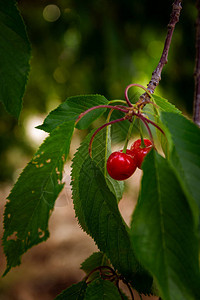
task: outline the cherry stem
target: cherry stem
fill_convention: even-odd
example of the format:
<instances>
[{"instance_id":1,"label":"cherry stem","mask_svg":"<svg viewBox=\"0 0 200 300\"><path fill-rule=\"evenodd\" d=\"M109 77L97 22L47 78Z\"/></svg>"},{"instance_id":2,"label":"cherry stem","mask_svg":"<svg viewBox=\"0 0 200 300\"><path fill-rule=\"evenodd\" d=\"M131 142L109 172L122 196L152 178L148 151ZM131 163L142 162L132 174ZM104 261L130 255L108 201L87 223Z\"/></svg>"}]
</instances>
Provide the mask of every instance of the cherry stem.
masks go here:
<instances>
[{"instance_id":1,"label":"cherry stem","mask_svg":"<svg viewBox=\"0 0 200 300\"><path fill-rule=\"evenodd\" d=\"M151 141L154 148L154 143L152 134L149 126L146 120L142 118L141 119L146 127Z\"/></svg>"},{"instance_id":2,"label":"cherry stem","mask_svg":"<svg viewBox=\"0 0 200 300\"><path fill-rule=\"evenodd\" d=\"M141 148L145 148L146 146L144 142L144 141L141 128L141 122L140 124L140 128L139 126L140 131L141 143Z\"/></svg>"},{"instance_id":3,"label":"cherry stem","mask_svg":"<svg viewBox=\"0 0 200 300\"><path fill-rule=\"evenodd\" d=\"M143 86L139 84L131 84L127 86L125 92L125 97L129 98L128 97L128 91L130 88L135 86L136 87L142 88L148 95L151 99L152 96L151 93L148 89Z\"/></svg>"},{"instance_id":4,"label":"cherry stem","mask_svg":"<svg viewBox=\"0 0 200 300\"><path fill-rule=\"evenodd\" d=\"M94 138L98 132L107 126L112 125L112 124L126 120L126 119L124 116L123 118L117 119L104 124L95 131L92 136L89 144L89 154L91 158L92 155L92 145Z\"/></svg>"},{"instance_id":5,"label":"cherry stem","mask_svg":"<svg viewBox=\"0 0 200 300\"><path fill-rule=\"evenodd\" d=\"M116 102L121 103L127 104L127 102L123 100L112 100L108 102L110 103L108 104L114 103L118 103Z\"/></svg>"},{"instance_id":6,"label":"cherry stem","mask_svg":"<svg viewBox=\"0 0 200 300\"><path fill-rule=\"evenodd\" d=\"M145 120L146 122L151 124L155 127L165 136L165 134L163 130L154 122L149 119L148 119L142 115L140 113L140 117L138 117L142 120Z\"/></svg>"},{"instance_id":7,"label":"cherry stem","mask_svg":"<svg viewBox=\"0 0 200 300\"><path fill-rule=\"evenodd\" d=\"M128 91L130 88L135 86L143 89L146 93L146 95L147 93L150 99L152 96L148 89L143 86L139 84L131 84L127 86L125 90L125 98L127 102L127 104L131 107L133 106L129 100L128 95ZM138 102L137 101L138 109L140 105L143 105L141 104ZM151 102L150 100L149 102Z\"/></svg>"},{"instance_id":8,"label":"cherry stem","mask_svg":"<svg viewBox=\"0 0 200 300\"><path fill-rule=\"evenodd\" d=\"M107 175L107 170L106 166L107 160L107 154L108 148L107 150L108 140L108 128L107 126L106 133L106 147L105 154L104 169L104 175L106 179ZM107 124L110 120L112 114L114 110L112 109L111 109L108 114L106 121Z\"/></svg>"},{"instance_id":9,"label":"cherry stem","mask_svg":"<svg viewBox=\"0 0 200 300\"><path fill-rule=\"evenodd\" d=\"M123 112L126 113L128 112L128 109L124 106L119 106L121 107L117 106L103 105L98 105L100 106L95 106L90 108L79 115L75 123L76 125L81 119L81 118L91 111L96 109L103 108L108 108L118 110Z\"/></svg>"},{"instance_id":10,"label":"cherry stem","mask_svg":"<svg viewBox=\"0 0 200 300\"><path fill-rule=\"evenodd\" d=\"M129 89L131 85L128 85L125 90L125 98L127 103L129 107L132 107L133 106L128 97L128 89Z\"/></svg>"},{"instance_id":11,"label":"cherry stem","mask_svg":"<svg viewBox=\"0 0 200 300\"><path fill-rule=\"evenodd\" d=\"M123 153L126 153L126 148L127 150L128 143L130 139L133 127L135 119L135 117L133 122L131 122L128 132L125 143L123 150Z\"/></svg>"}]
</instances>

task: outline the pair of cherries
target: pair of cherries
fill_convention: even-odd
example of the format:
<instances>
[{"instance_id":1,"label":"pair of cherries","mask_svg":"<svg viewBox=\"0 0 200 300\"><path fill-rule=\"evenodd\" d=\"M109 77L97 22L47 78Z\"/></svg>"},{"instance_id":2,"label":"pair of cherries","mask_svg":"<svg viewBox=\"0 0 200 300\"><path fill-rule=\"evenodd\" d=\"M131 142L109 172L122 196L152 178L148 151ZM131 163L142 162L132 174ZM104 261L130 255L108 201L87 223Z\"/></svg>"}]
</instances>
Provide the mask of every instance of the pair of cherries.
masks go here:
<instances>
[{"instance_id":1,"label":"pair of cherries","mask_svg":"<svg viewBox=\"0 0 200 300\"><path fill-rule=\"evenodd\" d=\"M144 158L147 154L152 148L152 143L151 141L147 139L143 139L144 141L145 147L141 147L141 139L137 139L132 145L131 148L126 150L126 153L123 153L122 150L114 152L110 155L107 161L107 169L108 173L113 179L118 180L124 180L130 177L135 171L137 167L141 169L142 163L144 159Z\"/></svg>"}]
</instances>

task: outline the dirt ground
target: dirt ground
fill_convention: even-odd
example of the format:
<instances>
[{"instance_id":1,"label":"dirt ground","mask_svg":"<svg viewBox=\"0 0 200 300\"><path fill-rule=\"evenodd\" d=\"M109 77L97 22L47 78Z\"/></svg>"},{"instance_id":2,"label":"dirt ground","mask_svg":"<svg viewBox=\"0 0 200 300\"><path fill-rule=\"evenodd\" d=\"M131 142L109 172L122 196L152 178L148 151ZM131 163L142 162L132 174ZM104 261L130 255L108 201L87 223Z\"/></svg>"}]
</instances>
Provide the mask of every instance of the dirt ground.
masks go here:
<instances>
[{"instance_id":1,"label":"dirt ground","mask_svg":"<svg viewBox=\"0 0 200 300\"><path fill-rule=\"evenodd\" d=\"M89 256L94 252L98 250L92 239L85 233L81 229L75 217L71 196L70 181L70 176L66 170L64 178L66 183L64 188L56 202L55 208L49 222L50 237L47 241L30 249L23 257L21 266L12 269L5 277L1 279L0 288L0 300L53 300L57 294L70 285L79 281L84 278L84 272L80 270L80 264ZM138 187L142 172L138 170L128 181L128 185L131 186L119 205L120 210L126 222L129 223L138 193ZM4 206L11 187L7 185L0 186L1 204L1 221L2 219ZM2 275L6 264L5 257L1 246L0 250L1 258L0 270ZM139 300L137 293L135 293L135 300ZM149 299L148 297L143 296L143 300ZM0 233L2 237L2 225ZM155 300L157 297L150 298Z\"/></svg>"}]
</instances>

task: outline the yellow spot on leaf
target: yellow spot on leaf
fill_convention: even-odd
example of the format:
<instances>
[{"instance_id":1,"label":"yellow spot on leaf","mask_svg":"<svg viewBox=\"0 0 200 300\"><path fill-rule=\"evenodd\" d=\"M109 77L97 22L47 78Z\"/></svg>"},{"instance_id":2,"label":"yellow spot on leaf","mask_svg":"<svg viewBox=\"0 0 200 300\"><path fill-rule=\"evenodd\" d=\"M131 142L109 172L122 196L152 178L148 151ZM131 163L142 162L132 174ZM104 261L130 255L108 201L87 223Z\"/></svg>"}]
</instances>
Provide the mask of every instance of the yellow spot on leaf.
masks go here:
<instances>
[{"instance_id":1,"label":"yellow spot on leaf","mask_svg":"<svg viewBox=\"0 0 200 300\"><path fill-rule=\"evenodd\" d=\"M17 240L17 232L13 232L13 234L11 234L11 235L7 237L7 241L10 240Z\"/></svg>"},{"instance_id":2,"label":"yellow spot on leaf","mask_svg":"<svg viewBox=\"0 0 200 300\"><path fill-rule=\"evenodd\" d=\"M58 168L57 166L55 170L57 175L60 175L60 170L59 172Z\"/></svg>"},{"instance_id":3,"label":"yellow spot on leaf","mask_svg":"<svg viewBox=\"0 0 200 300\"><path fill-rule=\"evenodd\" d=\"M39 237L41 238L44 237L45 233L42 229L38 228Z\"/></svg>"},{"instance_id":4,"label":"yellow spot on leaf","mask_svg":"<svg viewBox=\"0 0 200 300\"><path fill-rule=\"evenodd\" d=\"M47 163L50 163L51 161L50 157L49 159L46 160Z\"/></svg>"}]
</instances>

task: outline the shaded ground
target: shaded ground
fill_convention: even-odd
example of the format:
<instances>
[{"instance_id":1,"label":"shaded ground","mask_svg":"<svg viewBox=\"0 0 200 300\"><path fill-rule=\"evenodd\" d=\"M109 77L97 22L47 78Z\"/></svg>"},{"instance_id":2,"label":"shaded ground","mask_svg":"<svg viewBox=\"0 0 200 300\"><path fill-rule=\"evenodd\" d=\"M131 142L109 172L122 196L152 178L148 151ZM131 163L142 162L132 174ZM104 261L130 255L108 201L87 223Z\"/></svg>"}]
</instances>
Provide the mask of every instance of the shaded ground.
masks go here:
<instances>
[{"instance_id":1,"label":"shaded ground","mask_svg":"<svg viewBox=\"0 0 200 300\"><path fill-rule=\"evenodd\" d=\"M65 173L64 179L66 183L64 189L57 200L54 211L51 217L49 226L50 232L50 237L46 242L34 247L25 254L22 259L22 265L10 271L6 277L1 280L0 287L0 300L53 300L55 296L68 286L81 280L84 276L84 272L79 269L81 263L91 254L98 250L92 239L85 233L80 228L76 219L71 198L71 192L69 184L70 180L69 173ZM138 185L141 174L139 170L128 182L131 187L119 205L122 214L126 222L129 223L135 202L132 198L136 199L138 192ZM1 205L1 218L2 220L4 206L11 187L6 185L0 187L1 200L3 198ZM1 246L0 253L3 258L0 269L1 275L5 267L5 259ZM136 295L135 300L139 299ZM144 296L143 299L149 299ZM1 235L2 237L2 228Z\"/></svg>"}]
</instances>

